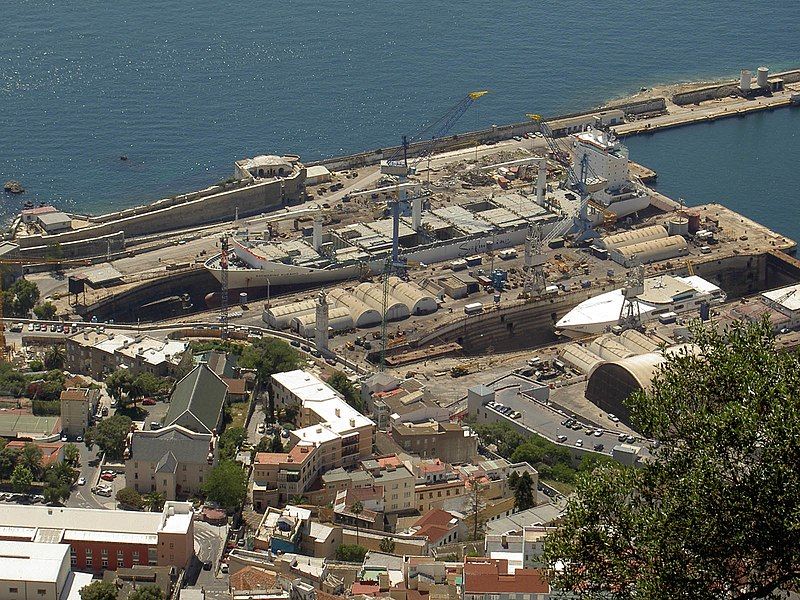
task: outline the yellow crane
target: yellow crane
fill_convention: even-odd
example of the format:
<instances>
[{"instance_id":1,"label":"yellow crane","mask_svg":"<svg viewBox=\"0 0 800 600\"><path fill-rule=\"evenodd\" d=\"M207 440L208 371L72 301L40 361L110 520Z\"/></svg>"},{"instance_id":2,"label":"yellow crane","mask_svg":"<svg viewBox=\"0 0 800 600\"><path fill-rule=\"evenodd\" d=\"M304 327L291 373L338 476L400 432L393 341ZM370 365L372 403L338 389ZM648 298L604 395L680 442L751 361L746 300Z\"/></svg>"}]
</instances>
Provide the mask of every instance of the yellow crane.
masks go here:
<instances>
[{"instance_id":1,"label":"yellow crane","mask_svg":"<svg viewBox=\"0 0 800 600\"><path fill-rule=\"evenodd\" d=\"M0 268L4 265L18 265L47 264L52 265L75 264L92 264L86 259L53 259L25 258L0 258ZM4 309L3 280L2 274L0 271L0 362L5 361L6 357L5 321L3 313Z\"/></svg>"}]
</instances>

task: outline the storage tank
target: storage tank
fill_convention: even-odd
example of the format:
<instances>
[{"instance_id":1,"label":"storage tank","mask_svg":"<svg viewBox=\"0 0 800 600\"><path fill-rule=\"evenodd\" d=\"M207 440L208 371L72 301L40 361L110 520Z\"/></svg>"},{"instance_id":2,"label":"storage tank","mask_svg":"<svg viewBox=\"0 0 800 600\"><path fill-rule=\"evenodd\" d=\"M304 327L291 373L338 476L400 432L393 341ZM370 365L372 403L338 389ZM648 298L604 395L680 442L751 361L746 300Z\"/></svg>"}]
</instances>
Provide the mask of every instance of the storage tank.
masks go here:
<instances>
[{"instance_id":1,"label":"storage tank","mask_svg":"<svg viewBox=\"0 0 800 600\"><path fill-rule=\"evenodd\" d=\"M354 328L353 320L349 309L345 307L337 307L329 309L328 317L328 325L329 331L337 332L350 330ZM309 339L314 337L316 332L316 314L312 313L296 317L292 320L291 327L300 335Z\"/></svg>"},{"instance_id":2,"label":"storage tank","mask_svg":"<svg viewBox=\"0 0 800 600\"><path fill-rule=\"evenodd\" d=\"M426 292L421 288L415 284L405 281L395 276L391 276L389 279L390 294L407 305L411 314L418 315L430 314L438 310L438 304L434 296Z\"/></svg>"},{"instance_id":3,"label":"storage tank","mask_svg":"<svg viewBox=\"0 0 800 600\"><path fill-rule=\"evenodd\" d=\"M741 91L745 92L751 90L751 85L752 75L750 71L742 68L740 76L740 82L739 86Z\"/></svg>"},{"instance_id":4,"label":"storage tank","mask_svg":"<svg viewBox=\"0 0 800 600\"><path fill-rule=\"evenodd\" d=\"M769 68L763 66L758 68L757 73L757 85L762 88L768 87Z\"/></svg>"},{"instance_id":5,"label":"storage tank","mask_svg":"<svg viewBox=\"0 0 800 600\"><path fill-rule=\"evenodd\" d=\"M384 301L383 286L366 282L357 286L352 292L353 296L382 314L384 309ZM386 309L386 316L388 321L394 321L404 319L408 317L410 313L408 306L390 294L388 295Z\"/></svg>"},{"instance_id":6,"label":"storage tank","mask_svg":"<svg viewBox=\"0 0 800 600\"><path fill-rule=\"evenodd\" d=\"M654 225L607 236L594 242L597 247L607 250L611 250L623 247L629 245L654 240L666 238L668 234L665 228L660 225Z\"/></svg>"},{"instance_id":7,"label":"storage tank","mask_svg":"<svg viewBox=\"0 0 800 600\"><path fill-rule=\"evenodd\" d=\"M687 236L689 233L689 220L684 217L675 217L668 222L668 232L670 236L674 235L678 235Z\"/></svg>"},{"instance_id":8,"label":"storage tank","mask_svg":"<svg viewBox=\"0 0 800 600\"><path fill-rule=\"evenodd\" d=\"M262 315L262 319L270 328L278 330L289 328L293 318L303 315L315 312L316 304L315 300L303 300L303 301L272 307L265 309Z\"/></svg>"},{"instance_id":9,"label":"storage tank","mask_svg":"<svg viewBox=\"0 0 800 600\"><path fill-rule=\"evenodd\" d=\"M692 235L701 229L701 217L699 211L690 211L685 214L687 215L689 232Z\"/></svg>"},{"instance_id":10,"label":"storage tank","mask_svg":"<svg viewBox=\"0 0 800 600\"><path fill-rule=\"evenodd\" d=\"M337 307L343 307L348 308L355 327L361 328L373 326L381 323L382 319L381 313L341 288L333 288L328 294L328 299L334 303Z\"/></svg>"}]
</instances>

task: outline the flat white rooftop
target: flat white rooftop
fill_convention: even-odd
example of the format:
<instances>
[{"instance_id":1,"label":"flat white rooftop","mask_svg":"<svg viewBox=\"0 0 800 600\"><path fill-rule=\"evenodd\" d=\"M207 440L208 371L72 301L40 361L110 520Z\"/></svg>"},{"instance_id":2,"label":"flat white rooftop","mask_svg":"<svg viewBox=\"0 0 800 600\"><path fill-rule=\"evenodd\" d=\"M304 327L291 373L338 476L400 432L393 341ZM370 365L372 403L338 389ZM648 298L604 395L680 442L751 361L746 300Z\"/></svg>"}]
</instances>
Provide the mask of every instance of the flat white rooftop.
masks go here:
<instances>
[{"instance_id":1,"label":"flat white rooftop","mask_svg":"<svg viewBox=\"0 0 800 600\"><path fill-rule=\"evenodd\" d=\"M63 565L70 550L69 546L64 544L47 544L27 542L0 541L0 578L11 581L56 583Z\"/></svg>"},{"instance_id":2,"label":"flat white rooftop","mask_svg":"<svg viewBox=\"0 0 800 600\"><path fill-rule=\"evenodd\" d=\"M763 297L767 299L789 311L800 311L800 283L762 293Z\"/></svg>"}]
</instances>

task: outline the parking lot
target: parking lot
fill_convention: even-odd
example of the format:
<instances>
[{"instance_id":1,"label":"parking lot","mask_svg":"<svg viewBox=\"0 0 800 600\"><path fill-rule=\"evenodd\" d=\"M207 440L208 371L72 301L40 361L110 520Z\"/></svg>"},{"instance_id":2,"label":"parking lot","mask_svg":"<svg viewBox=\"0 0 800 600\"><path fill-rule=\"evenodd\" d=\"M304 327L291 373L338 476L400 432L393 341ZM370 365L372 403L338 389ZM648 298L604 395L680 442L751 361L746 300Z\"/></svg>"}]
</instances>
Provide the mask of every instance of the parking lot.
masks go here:
<instances>
[{"instance_id":1,"label":"parking lot","mask_svg":"<svg viewBox=\"0 0 800 600\"><path fill-rule=\"evenodd\" d=\"M641 444L643 440L634 436L628 428L606 415L598 412L597 419L588 419L580 415L576 417L554 404L534 399L533 394L523 392L527 381L512 375L498 383L495 389L495 404L483 406L489 422L506 422L513 426L524 426L551 441L566 446L599 452L610 455L615 445L622 443Z\"/></svg>"}]
</instances>

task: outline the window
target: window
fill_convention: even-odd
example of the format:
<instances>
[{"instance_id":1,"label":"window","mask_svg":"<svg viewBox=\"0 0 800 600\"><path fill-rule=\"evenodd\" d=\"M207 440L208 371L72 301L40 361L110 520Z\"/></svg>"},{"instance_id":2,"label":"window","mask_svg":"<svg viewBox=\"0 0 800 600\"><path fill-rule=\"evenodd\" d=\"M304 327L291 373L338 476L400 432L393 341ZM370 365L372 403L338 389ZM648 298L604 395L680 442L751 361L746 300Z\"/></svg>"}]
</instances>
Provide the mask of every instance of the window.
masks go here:
<instances>
[{"instance_id":1,"label":"window","mask_svg":"<svg viewBox=\"0 0 800 600\"><path fill-rule=\"evenodd\" d=\"M38 595L42 596L46 595L47 591L46 589L42 589L40 588L36 590Z\"/></svg>"},{"instance_id":2,"label":"window","mask_svg":"<svg viewBox=\"0 0 800 600\"><path fill-rule=\"evenodd\" d=\"M108 559L107 557L103 557L101 561L101 565L104 569L108 568Z\"/></svg>"},{"instance_id":3,"label":"window","mask_svg":"<svg viewBox=\"0 0 800 600\"><path fill-rule=\"evenodd\" d=\"M92 549L90 548L86 548L85 553L87 557L91 557L92 555Z\"/></svg>"},{"instance_id":4,"label":"window","mask_svg":"<svg viewBox=\"0 0 800 600\"><path fill-rule=\"evenodd\" d=\"M15 594L18 593L18 588L14 587L15 588L9 588L9 593Z\"/></svg>"},{"instance_id":5,"label":"window","mask_svg":"<svg viewBox=\"0 0 800 600\"><path fill-rule=\"evenodd\" d=\"M85 562L86 566L88 567L92 567L93 561L92 557L91 556L87 556Z\"/></svg>"},{"instance_id":6,"label":"window","mask_svg":"<svg viewBox=\"0 0 800 600\"><path fill-rule=\"evenodd\" d=\"M116 555L117 561L117 565L118 567L123 565L124 561L124 555L122 550L118 550Z\"/></svg>"},{"instance_id":7,"label":"window","mask_svg":"<svg viewBox=\"0 0 800 600\"><path fill-rule=\"evenodd\" d=\"M103 548L102 550L101 548L101 556L104 557L108 557L108 550L107 548Z\"/></svg>"}]
</instances>

